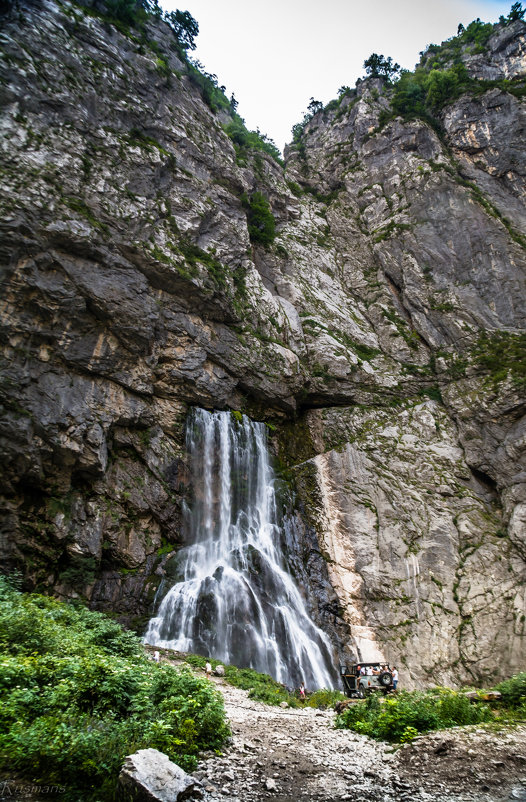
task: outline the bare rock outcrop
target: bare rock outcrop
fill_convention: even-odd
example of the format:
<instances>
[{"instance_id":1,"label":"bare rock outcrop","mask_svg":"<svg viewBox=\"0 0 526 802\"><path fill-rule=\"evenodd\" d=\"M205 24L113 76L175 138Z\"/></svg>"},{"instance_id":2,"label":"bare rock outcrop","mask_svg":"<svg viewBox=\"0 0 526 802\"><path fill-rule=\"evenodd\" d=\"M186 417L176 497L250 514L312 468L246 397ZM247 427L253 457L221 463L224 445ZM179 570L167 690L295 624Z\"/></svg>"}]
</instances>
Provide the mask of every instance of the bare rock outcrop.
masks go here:
<instances>
[{"instance_id":1,"label":"bare rock outcrop","mask_svg":"<svg viewBox=\"0 0 526 802\"><path fill-rule=\"evenodd\" d=\"M97 609L110 609L138 630L175 575L170 553L181 545L180 510L188 490L184 437L186 414L191 405L244 411L272 423L274 445L293 491L286 498L302 576L308 575L317 619L358 657L373 652L406 664L410 682L478 680L525 667L526 460L524 370L526 307L524 184L524 96L517 83L524 74L524 22L495 27L483 53L465 49L461 56L472 78L491 82L444 105L436 122L390 116L390 88L380 79L366 79L307 122L300 138L286 150L284 167L263 151L237 150L225 130L230 111L214 106L161 21L148 22L141 42L72 2L19 0L4 17L0 35L2 116L0 249L2 282L0 459L3 467L0 555L6 567L22 569L27 587L45 589L67 598L81 596ZM250 240L246 199L263 192L276 222L276 241L267 248Z\"/></svg>"}]
</instances>

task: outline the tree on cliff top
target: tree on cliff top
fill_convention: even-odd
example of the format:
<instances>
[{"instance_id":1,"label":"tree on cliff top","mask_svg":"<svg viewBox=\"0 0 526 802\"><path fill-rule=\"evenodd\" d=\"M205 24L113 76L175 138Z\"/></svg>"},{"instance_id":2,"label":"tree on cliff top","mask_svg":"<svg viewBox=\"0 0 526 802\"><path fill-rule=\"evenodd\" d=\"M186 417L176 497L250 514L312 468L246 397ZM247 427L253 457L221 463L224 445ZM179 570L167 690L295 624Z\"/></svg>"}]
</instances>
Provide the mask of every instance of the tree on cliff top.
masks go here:
<instances>
[{"instance_id":1,"label":"tree on cliff top","mask_svg":"<svg viewBox=\"0 0 526 802\"><path fill-rule=\"evenodd\" d=\"M179 46L182 56L186 50L194 50L196 46L195 39L199 31L199 26L197 22L188 11L177 10L163 13L158 0L81 0L82 3L114 24L120 23L124 26L139 29L143 28L145 23L151 18L162 19L170 26ZM0 4L7 1L0 0Z\"/></svg>"},{"instance_id":2,"label":"tree on cliff top","mask_svg":"<svg viewBox=\"0 0 526 802\"><path fill-rule=\"evenodd\" d=\"M164 16L165 21L169 24L177 39L181 47L185 50L193 50L196 48L195 39L199 31L199 26L197 22L188 11L183 11L177 10L174 12L166 12Z\"/></svg>"},{"instance_id":3,"label":"tree on cliff top","mask_svg":"<svg viewBox=\"0 0 526 802\"><path fill-rule=\"evenodd\" d=\"M512 4L512 5L509 13L507 17L502 16L499 18L499 22L506 25L517 20L523 20L526 10L522 8L522 2L516 2Z\"/></svg>"},{"instance_id":4,"label":"tree on cliff top","mask_svg":"<svg viewBox=\"0 0 526 802\"><path fill-rule=\"evenodd\" d=\"M373 77L382 77L389 80L400 71L400 66L398 63L394 63L392 57L385 58L384 56L373 53L369 58L364 61L364 67L368 76Z\"/></svg>"}]
</instances>

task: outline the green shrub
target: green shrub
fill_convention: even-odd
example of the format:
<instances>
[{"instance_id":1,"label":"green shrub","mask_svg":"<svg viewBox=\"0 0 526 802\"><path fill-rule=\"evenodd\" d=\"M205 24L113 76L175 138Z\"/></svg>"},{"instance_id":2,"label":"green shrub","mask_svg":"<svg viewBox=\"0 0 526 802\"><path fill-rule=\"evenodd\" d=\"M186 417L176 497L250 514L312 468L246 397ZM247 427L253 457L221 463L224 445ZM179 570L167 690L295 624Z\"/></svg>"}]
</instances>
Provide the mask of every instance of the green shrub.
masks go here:
<instances>
[{"instance_id":1,"label":"green shrub","mask_svg":"<svg viewBox=\"0 0 526 802\"><path fill-rule=\"evenodd\" d=\"M509 374L516 386L522 388L526 386L526 334L516 334L504 331L482 332L472 352L473 361L482 371L487 372L495 384L505 379Z\"/></svg>"},{"instance_id":2,"label":"green shrub","mask_svg":"<svg viewBox=\"0 0 526 802\"><path fill-rule=\"evenodd\" d=\"M198 89L204 101L214 113L221 110L230 111L230 102L226 96L224 91L224 87L218 85L217 75L206 72L200 62L187 62L188 76L190 80Z\"/></svg>"},{"instance_id":3,"label":"green shrub","mask_svg":"<svg viewBox=\"0 0 526 802\"><path fill-rule=\"evenodd\" d=\"M275 221L268 201L261 192L256 191L249 198L244 192L241 198L242 204L246 212L247 216L248 229L250 240L255 243L259 243L266 247L272 244L275 238Z\"/></svg>"},{"instance_id":4,"label":"green shrub","mask_svg":"<svg viewBox=\"0 0 526 802\"><path fill-rule=\"evenodd\" d=\"M244 160L250 150L262 151L271 155L274 160L283 165L280 152L273 140L269 138L258 130L256 131L249 131L246 127L242 118L238 114L233 113L231 122L228 123L225 128L226 132L233 142L236 149L236 153L239 159Z\"/></svg>"},{"instance_id":5,"label":"green shrub","mask_svg":"<svg viewBox=\"0 0 526 802\"><path fill-rule=\"evenodd\" d=\"M186 770L193 770L199 749L219 749L228 733L221 696L206 679L196 677L188 667L177 670L167 665L157 665L146 658L140 639L103 615L37 595L25 595L11 588L4 578L0 577L0 647L3 653L0 677L0 768L30 778L36 775L44 782L69 786L64 800L112 800L117 777L125 757L140 748L154 747L161 750Z\"/></svg>"},{"instance_id":6,"label":"green shrub","mask_svg":"<svg viewBox=\"0 0 526 802\"><path fill-rule=\"evenodd\" d=\"M499 691L502 695L502 703L513 709L518 708L525 705L526 701L526 673L520 673L504 681L497 685L495 689Z\"/></svg>"},{"instance_id":7,"label":"green shrub","mask_svg":"<svg viewBox=\"0 0 526 802\"><path fill-rule=\"evenodd\" d=\"M478 723L492 720L493 716L489 707L482 705L472 705L464 694L445 688L438 688L427 692L402 692L382 699L372 694L366 701L349 707L337 718L337 727L351 729L376 739L400 743L412 739L416 734L454 726Z\"/></svg>"},{"instance_id":8,"label":"green shrub","mask_svg":"<svg viewBox=\"0 0 526 802\"><path fill-rule=\"evenodd\" d=\"M345 699L345 695L341 691L328 689L321 689L308 694L307 695L305 706L316 708L326 709L329 708L333 708L336 703Z\"/></svg>"}]
</instances>

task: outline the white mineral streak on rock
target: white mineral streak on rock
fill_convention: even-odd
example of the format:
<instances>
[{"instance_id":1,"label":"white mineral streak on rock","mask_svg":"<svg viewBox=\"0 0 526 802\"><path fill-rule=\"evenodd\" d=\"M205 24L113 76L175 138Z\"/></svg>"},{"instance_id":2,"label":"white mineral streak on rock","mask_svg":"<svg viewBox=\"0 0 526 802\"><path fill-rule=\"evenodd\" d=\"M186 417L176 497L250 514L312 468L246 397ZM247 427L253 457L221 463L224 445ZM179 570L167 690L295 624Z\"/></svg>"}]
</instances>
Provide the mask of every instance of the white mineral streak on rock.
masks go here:
<instances>
[{"instance_id":1,"label":"white mineral streak on rock","mask_svg":"<svg viewBox=\"0 0 526 802\"><path fill-rule=\"evenodd\" d=\"M361 602L363 591L363 579L356 570L351 541L342 524L342 513L338 506L338 496L332 485L330 474L329 454L321 454L312 459L318 470L317 476L323 503L323 509L320 515L320 538L330 557L328 568L331 581L346 612L346 617L351 625L351 631L358 659L367 662L385 659L383 652L376 640L376 634L373 628L367 625ZM352 448L348 444L347 451Z\"/></svg>"}]
</instances>

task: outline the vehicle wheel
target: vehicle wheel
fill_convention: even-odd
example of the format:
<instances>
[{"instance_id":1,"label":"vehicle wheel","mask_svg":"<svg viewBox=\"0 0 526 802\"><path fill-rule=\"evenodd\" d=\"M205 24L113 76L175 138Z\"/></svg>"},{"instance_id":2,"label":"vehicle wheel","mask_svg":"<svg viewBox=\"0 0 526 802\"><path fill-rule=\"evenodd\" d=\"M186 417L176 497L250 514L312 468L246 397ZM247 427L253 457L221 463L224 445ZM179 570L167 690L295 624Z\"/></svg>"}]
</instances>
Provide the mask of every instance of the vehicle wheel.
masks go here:
<instances>
[{"instance_id":1,"label":"vehicle wheel","mask_svg":"<svg viewBox=\"0 0 526 802\"><path fill-rule=\"evenodd\" d=\"M366 695L365 690L361 685L358 690L358 696L360 699L364 699Z\"/></svg>"},{"instance_id":2,"label":"vehicle wheel","mask_svg":"<svg viewBox=\"0 0 526 802\"><path fill-rule=\"evenodd\" d=\"M383 687L387 687L391 686L393 681L392 675L389 671L385 671L380 674L378 678L379 682Z\"/></svg>"}]
</instances>

